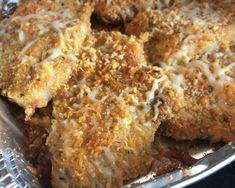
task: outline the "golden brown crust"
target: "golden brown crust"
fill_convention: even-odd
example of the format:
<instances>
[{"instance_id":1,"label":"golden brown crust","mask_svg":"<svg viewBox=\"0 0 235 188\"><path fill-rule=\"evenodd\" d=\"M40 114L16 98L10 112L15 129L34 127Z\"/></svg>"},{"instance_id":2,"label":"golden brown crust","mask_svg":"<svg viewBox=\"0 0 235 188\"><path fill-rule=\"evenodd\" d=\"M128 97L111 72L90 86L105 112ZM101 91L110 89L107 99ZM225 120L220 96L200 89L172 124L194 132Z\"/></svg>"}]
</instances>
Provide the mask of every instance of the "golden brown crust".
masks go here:
<instances>
[{"instance_id":1,"label":"golden brown crust","mask_svg":"<svg viewBox=\"0 0 235 188\"><path fill-rule=\"evenodd\" d=\"M102 20L106 22L117 23L124 22L129 20L135 16L137 12L143 10L153 8L155 7L155 0L112 0L114 1L106 0L88 0L84 2L89 2L94 5L95 12Z\"/></svg>"},{"instance_id":2,"label":"golden brown crust","mask_svg":"<svg viewBox=\"0 0 235 188\"><path fill-rule=\"evenodd\" d=\"M53 113L54 119L47 143L52 154L52 184L56 187L118 187L122 185L123 181L146 174L150 168L152 159L151 154L151 144L154 138L154 135L161 119L166 118L166 116L162 116L162 109L169 110L169 106L173 106L174 102L170 96L171 90L171 85L160 68L147 67L141 46L134 37L130 37L123 35L118 32L102 32L95 33L86 40L86 45L79 56L80 64L76 74L71 79L67 85L61 90L53 101ZM168 114L164 111L164 115Z\"/></svg>"},{"instance_id":3,"label":"golden brown crust","mask_svg":"<svg viewBox=\"0 0 235 188\"><path fill-rule=\"evenodd\" d=\"M178 6L183 6L194 0L84 0L81 2L86 2L91 4L94 8L94 13L103 21L107 23L116 24L126 23L133 19L137 14L143 11L148 10L158 9L160 10L171 7Z\"/></svg>"},{"instance_id":4,"label":"golden brown crust","mask_svg":"<svg viewBox=\"0 0 235 188\"><path fill-rule=\"evenodd\" d=\"M81 45L85 37L89 33L90 27L90 21L91 8L87 5L80 5L73 1L69 1L63 4L58 1L53 3L46 0L38 1L25 1L10 18L1 22L0 28L1 32L0 37L1 42L0 61L0 86L2 90L2 94L6 96L11 100L24 107L28 116L32 115L35 108L45 107L50 99L53 97L60 86L67 82L74 67L77 61L74 57Z\"/></svg>"},{"instance_id":5,"label":"golden brown crust","mask_svg":"<svg viewBox=\"0 0 235 188\"><path fill-rule=\"evenodd\" d=\"M186 139L192 140L195 139L209 139L212 141L232 141L235 137L235 106L234 102L235 85L234 81L235 69L235 54L233 49L235 33L235 22L233 22L234 12L221 10L218 6L205 3L194 3L181 7L175 7L171 9L160 11L156 10L152 10L141 13L127 26L126 30L128 33L138 35L146 41L145 45L146 53L151 63L162 67L166 72L176 92L181 93L181 103L183 106L178 112L174 114L172 119L164 122L162 128L167 136L173 137L179 140Z\"/></svg>"},{"instance_id":6,"label":"golden brown crust","mask_svg":"<svg viewBox=\"0 0 235 188\"><path fill-rule=\"evenodd\" d=\"M94 6L94 10L95 12L98 16L100 18L105 22L112 23L121 23L129 21L139 12L150 9L154 9L159 8L157 9L162 9L166 7L169 7L176 1L166 0L118 0L84 0L84 2L88 2Z\"/></svg>"}]
</instances>

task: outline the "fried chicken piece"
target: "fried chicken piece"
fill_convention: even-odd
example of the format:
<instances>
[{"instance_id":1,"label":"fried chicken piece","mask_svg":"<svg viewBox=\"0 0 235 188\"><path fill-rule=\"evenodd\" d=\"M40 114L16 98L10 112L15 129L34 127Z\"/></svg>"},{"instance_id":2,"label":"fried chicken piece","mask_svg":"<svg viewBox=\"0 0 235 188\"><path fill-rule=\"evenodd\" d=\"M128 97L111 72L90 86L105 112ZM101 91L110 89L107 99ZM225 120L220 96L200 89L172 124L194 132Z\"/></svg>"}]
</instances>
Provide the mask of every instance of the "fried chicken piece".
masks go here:
<instances>
[{"instance_id":1,"label":"fried chicken piece","mask_svg":"<svg viewBox=\"0 0 235 188\"><path fill-rule=\"evenodd\" d=\"M0 86L2 94L26 109L27 118L34 113L35 108L45 107L50 99L54 96L59 88L69 80L72 71L76 65L77 61L75 54L79 51L85 37L90 32L90 18L91 10L90 6L77 4L75 0L65 2L44 0L24 1L21 5L11 17L2 21L0 25Z\"/></svg>"},{"instance_id":2,"label":"fried chicken piece","mask_svg":"<svg viewBox=\"0 0 235 188\"><path fill-rule=\"evenodd\" d=\"M118 32L98 32L87 38L82 52L79 56L80 61L79 68L75 74L53 100L53 114L54 118L47 142L52 156L52 185L55 187L120 187L124 181L146 174L150 170L151 164L153 159L151 155L151 144L154 139L154 135L161 119L164 119L171 115L171 110L177 107L177 101L171 86L164 73L160 68L148 67L144 56L142 47L138 41L133 37L129 37Z\"/></svg>"},{"instance_id":3,"label":"fried chicken piece","mask_svg":"<svg viewBox=\"0 0 235 188\"><path fill-rule=\"evenodd\" d=\"M156 10L148 11L140 14L127 26L126 31L131 34L139 35L145 42L145 49L150 62L163 68L166 72L175 90L181 97L181 103L184 106L175 114L173 118L164 122L161 129L164 134L179 140L208 139L212 141L231 141L235 139L235 53L234 49L235 39L235 33L234 12L225 11L221 9L214 4L200 3L194 2L186 6L176 7L171 9L160 11Z\"/></svg>"},{"instance_id":4,"label":"fried chicken piece","mask_svg":"<svg viewBox=\"0 0 235 188\"><path fill-rule=\"evenodd\" d=\"M173 5L179 3L185 3L188 1L186 0L83 0L84 2L88 2L92 4L94 6L95 12L104 22L113 23L121 23L129 21L139 12L150 9L161 9L172 6Z\"/></svg>"}]
</instances>

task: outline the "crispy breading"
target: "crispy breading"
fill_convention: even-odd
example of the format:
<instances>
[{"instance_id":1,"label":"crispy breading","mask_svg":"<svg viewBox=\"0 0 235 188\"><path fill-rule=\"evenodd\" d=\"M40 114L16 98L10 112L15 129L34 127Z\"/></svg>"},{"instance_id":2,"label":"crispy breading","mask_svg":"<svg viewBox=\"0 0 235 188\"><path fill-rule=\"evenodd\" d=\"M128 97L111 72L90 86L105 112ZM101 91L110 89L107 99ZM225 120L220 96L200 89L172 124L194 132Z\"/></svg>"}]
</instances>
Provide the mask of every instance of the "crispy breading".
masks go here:
<instances>
[{"instance_id":1,"label":"crispy breading","mask_svg":"<svg viewBox=\"0 0 235 188\"><path fill-rule=\"evenodd\" d=\"M79 61L79 68L67 85L59 91L57 96L53 99L53 114L52 127L47 141L52 157L52 185L55 187L120 187L124 180L128 180L146 174L150 169L152 160L151 151L151 144L154 139L155 132L161 120L168 118L171 114L172 109L177 109L177 99L167 78L162 70L156 67L148 67L143 52L142 45L133 37L129 37L118 32L98 32L88 37L85 43L83 50L78 57Z\"/></svg>"},{"instance_id":2,"label":"crispy breading","mask_svg":"<svg viewBox=\"0 0 235 188\"><path fill-rule=\"evenodd\" d=\"M88 2L92 4L94 6L95 12L103 21L108 22L114 23L118 23L129 20L135 16L137 12L144 10L149 9L155 8L156 4L157 1L153 0L84 0L84 2Z\"/></svg>"},{"instance_id":3,"label":"crispy breading","mask_svg":"<svg viewBox=\"0 0 235 188\"><path fill-rule=\"evenodd\" d=\"M85 37L90 32L90 20L91 8L87 5L80 5L74 0L63 2L57 1L53 2L48 0L42 0L38 1L34 0L32 1L24 1L14 14L0 23L0 86L2 94L8 97L8 98L24 108L28 117L34 113L35 108L45 107L50 99L54 96L59 88L69 80L72 71L76 65L77 61L75 55L79 50Z\"/></svg>"},{"instance_id":4,"label":"crispy breading","mask_svg":"<svg viewBox=\"0 0 235 188\"><path fill-rule=\"evenodd\" d=\"M235 56L234 48L235 42L235 33L234 12L229 10L225 11L214 4L200 3L194 2L186 6L180 6L170 9L161 11L155 10L148 11L141 13L127 26L126 31L131 34L139 35L145 42L145 50L150 62L154 65L162 67L166 72L175 90L181 97L181 103L184 106L176 113L172 119L163 123L162 130L165 135L173 137L179 140L186 139L192 140L195 139L209 139L212 141L231 141L235 139Z\"/></svg>"},{"instance_id":5,"label":"crispy breading","mask_svg":"<svg viewBox=\"0 0 235 188\"><path fill-rule=\"evenodd\" d=\"M83 0L83 2L88 2L94 6L94 10L95 12L98 16L100 18L104 21L110 23L121 23L129 21L139 12L146 10L153 9L161 9L172 6L176 4L183 4L188 2L188 0Z\"/></svg>"}]
</instances>

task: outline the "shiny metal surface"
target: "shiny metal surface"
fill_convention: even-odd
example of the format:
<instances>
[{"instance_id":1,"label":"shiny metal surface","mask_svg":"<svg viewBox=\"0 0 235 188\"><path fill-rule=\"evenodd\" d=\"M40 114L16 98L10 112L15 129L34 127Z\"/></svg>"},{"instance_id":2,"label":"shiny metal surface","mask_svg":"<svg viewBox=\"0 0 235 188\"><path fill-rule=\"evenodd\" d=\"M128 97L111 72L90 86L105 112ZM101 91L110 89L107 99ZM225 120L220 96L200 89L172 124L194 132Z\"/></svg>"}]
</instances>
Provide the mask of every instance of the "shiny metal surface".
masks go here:
<instances>
[{"instance_id":1,"label":"shiny metal surface","mask_svg":"<svg viewBox=\"0 0 235 188\"><path fill-rule=\"evenodd\" d=\"M0 187L4 187L8 188L14 187L21 188L25 188L30 187L35 188L40 187L40 186L37 179L34 174L30 171L29 164L29 163L24 160L23 155L15 153L15 151L10 149L2 150L0 150Z\"/></svg>"},{"instance_id":2,"label":"shiny metal surface","mask_svg":"<svg viewBox=\"0 0 235 188\"><path fill-rule=\"evenodd\" d=\"M17 122L13 116L10 112L10 108L1 98L0 101L0 150L5 150L9 148L16 151L17 152L22 153L23 151L24 145L23 141L24 139L24 135Z\"/></svg>"},{"instance_id":3,"label":"shiny metal surface","mask_svg":"<svg viewBox=\"0 0 235 188\"><path fill-rule=\"evenodd\" d=\"M19 0L0 0L0 14L3 16L7 16L14 12L14 11L16 8L19 2Z\"/></svg>"},{"instance_id":4,"label":"shiny metal surface","mask_svg":"<svg viewBox=\"0 0 235 188\"><path fill-rule=\"evenodd\" d=\"M142 188L142 187L147 188L168 187L175 188L179 188L184 187L191 184L203 179L224 167L234 161L235 161L235 142L233 142L226 145L217 151L207 155L200 160L194 165L188 168L178 170L156 178L156 174L153 172L148 175L125 186L123 187L128 188L132 187L139 188L137 187Z\"/></svg>"},{"instance_id":5,"label":"shiny metal surface","mask_svg":"<svg viewBox=\"0 0 235 188\"><path fill-rule=\"evenodd\" d=\"M10 113L11 109L9 105L8 105L0 98L0 187L13 188L13 187L22 188L31 187L33 188L40 187L38 180L35 174L30 171L31 166L24 158L24 148L25 150L24 141L24 135L22 131L18 122L16 121L14 116Z\"/></svg>"}]
</instances>

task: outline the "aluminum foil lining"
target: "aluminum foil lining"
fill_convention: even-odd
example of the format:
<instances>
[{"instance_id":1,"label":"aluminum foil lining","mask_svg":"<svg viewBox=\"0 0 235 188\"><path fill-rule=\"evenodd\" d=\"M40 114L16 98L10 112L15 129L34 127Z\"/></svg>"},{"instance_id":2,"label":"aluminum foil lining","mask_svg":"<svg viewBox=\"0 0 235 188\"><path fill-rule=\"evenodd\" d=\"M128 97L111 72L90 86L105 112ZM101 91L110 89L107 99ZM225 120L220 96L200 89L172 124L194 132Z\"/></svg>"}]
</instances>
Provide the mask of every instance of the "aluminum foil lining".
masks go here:
<instances>
[{"instance_id":1,"label":"aluminum foil lining","mask_svg":"<svg viewBox=\"0 0 235 188\"><path fill-rule=\"evenodd\" d=\"M35 187L40 187L40 186L37 179L34 174L30 171L30 164L24 160L24 157L20 154L16 154L13 150L9 149L0 151L0 187L12 188L15 187L20 188Z\"/></svg>"},{"instance_id":2,"label":"aluminum foil lining","mask_svg":"<svg viewBox=\"0 0 235 188\"><path fill-rule=\"evenodd\" d=\"M33 187L31 188L41 187L36 176L32 171L32 165L25 160L24 153L25 146L23 141L24 137L23 133L19 127L23 127L16 121L14 117L10 112L10 107L0 98L0 187L9 188L26 188Z\"/></svg>"},{"instance_id":3,"label":"aluminum foil lining","mask_svg":"<svg viewBox=\"0 0 235 188\"><path fill-rule=\"evenodd\" d=\"M5 101L0 98L0 187L13 188L34 188L41 187L35 174L30 170L31 165L25 160L24 153L25 146L23 141L24 139L24 135L21 127L14 116L11 113L11 108ZM206 177L217 171L235 160L235 142L228 144L216 152L213 152L213 148L209 147L203 147L195 148L191 152L193 157L200 160L194 165L188 168L177 170L171 173L166 174L159 177L153 172L151 172L147 175L124 186L124 188L137 187L153 188L162 187L183 187L189 185ZM10 15L16 8L19 3L19 0L0 0L0 16L3 17Z\"/></svg>"},{"instance_id":4,"label":"aluminum foil lining","mask_svg":"<svg viewBox=\"0 0 235 188\"><path fill-rule=\"evenodd\" d=\"M1 16L7 16L13 13L17 7L18 3L19 5L19 0L0 0L0 8Z\"/></svg>"}]
</instances>

